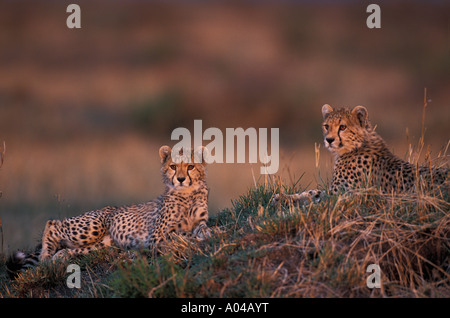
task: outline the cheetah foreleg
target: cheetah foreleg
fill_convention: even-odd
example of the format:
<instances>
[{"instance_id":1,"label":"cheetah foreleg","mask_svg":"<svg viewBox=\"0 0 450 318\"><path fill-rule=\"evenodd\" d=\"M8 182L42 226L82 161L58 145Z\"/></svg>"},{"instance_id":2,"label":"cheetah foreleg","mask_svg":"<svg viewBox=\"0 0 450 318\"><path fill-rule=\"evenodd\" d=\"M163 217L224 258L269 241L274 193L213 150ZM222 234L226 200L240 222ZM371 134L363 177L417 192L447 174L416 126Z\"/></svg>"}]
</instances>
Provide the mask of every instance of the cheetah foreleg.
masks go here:
<instances>
[{"instance_id":1,"label":"cheetah foreleg","mask_svg":"<svg viewBox=\"0 0 450 318\"><path fill-rule=\"evenodd\" d=\"M292 195L282 194L275 194L273 200L274 204L279 205L283 202L283 203L287 203L292 202L293 204L300 205L304 205L312 203L316 203L320 202L323 196L324 192L325 191L319 190L309 190L301 193L291 194Z\"/></svg>"},{"instance_id":2,"label":"cheetah foreleg","mask_svg":"<svg viewBox=\"0 0 450 318\"><path fill-rule=\"evenodd\" d=\"M92 251L111 246L114 244L110 235L105 235L102 240L95 243L80 247L75 247L71 245L66 242L66 248L60 250L55 254L53 255L52 260L55 260L60 258L67 259L73 256L78 255L86 255Z\"/></svg>"},{"instance_id":3,"label":"cheetah foreleg","mask_svg":"<svg viewBox=\"0 0 450 318\"><path fill-rule=\"evenodd\" d=\"M193 229L192 233L194 238L196 238L200 240L203 240L210 237L211 236L211 232L210 228L207 227L206 222L201 222L198 226Z\"/></svg>"}]
</instances>

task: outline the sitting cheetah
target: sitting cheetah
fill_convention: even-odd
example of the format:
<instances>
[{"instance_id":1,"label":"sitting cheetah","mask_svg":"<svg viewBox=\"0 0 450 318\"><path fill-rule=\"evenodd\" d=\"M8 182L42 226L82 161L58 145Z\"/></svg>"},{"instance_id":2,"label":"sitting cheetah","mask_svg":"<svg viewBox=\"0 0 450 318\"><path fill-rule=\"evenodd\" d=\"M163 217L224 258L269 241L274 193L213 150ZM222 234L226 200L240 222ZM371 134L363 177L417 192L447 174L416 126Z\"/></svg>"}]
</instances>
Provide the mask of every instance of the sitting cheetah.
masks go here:
<instances>
[{"instance_id":1,"label":"sitting cheetah","mask_svg":"<svg viewBox=\"0 0 450 318\"><path fill-rule=\"evenodd\" d=\"M81 215L61 220L51 220L47 222L43 234L39 261L79 254L85 254L94 249L106 246L114 245L123 249L154 248L165 240L170 232L176 232L192 235L197 238L202 239L211 234L206 224L208 217L208 190L206 182L206 170L204 156L208 151L203 147L192 153L190 161L181 149L178 156L172 156L172 149L168 146L162 146L159 151L162 165L161 170L165 187L165 192L155 200L137 205L118 207L105 207L101 209L88 212ZM22 252L17 252L10 258L8 267L17 271L21 264L31 267L36 259L36 253L27 255Z\"/></svg>"},{"instance_id":2,"label":"sitting cheetah","mask_svg":"<svg viewBox=\"0 0 450 318\"><path fill-rule=\"evenodd\" d=\"M435 184L441 184L447 179L448 169L439 169L428 167L418 167L399 158L390 152L383 139L374 131L368 117L368 110L362 106L356 106L353 110L345 109L334 109L327 104L322 107L322 113L324 121L322 126L325 146L334 156L334 166L331 184L329 188L330 195L343 191L347 191L365 187L374 186L378 187L383 193L400 192L408 191L416 188L419 182L428 186ZM319 202L324 191L317 190L309 190L299 194L287 195L281 195L298 203ZM280 195L275 195L275 202L280 201Z\"/></svg>"}]
</instances>

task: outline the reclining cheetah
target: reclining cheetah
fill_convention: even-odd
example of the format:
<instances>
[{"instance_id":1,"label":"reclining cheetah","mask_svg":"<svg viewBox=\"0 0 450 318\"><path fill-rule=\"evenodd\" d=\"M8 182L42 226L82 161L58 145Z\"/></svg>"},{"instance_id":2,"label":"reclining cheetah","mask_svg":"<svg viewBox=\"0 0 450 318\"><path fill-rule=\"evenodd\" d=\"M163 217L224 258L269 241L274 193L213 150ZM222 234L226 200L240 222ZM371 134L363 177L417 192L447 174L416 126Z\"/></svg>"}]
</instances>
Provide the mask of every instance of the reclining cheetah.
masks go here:
<instances>
[{"instance_id":1,"label":"reclining cheetah","mask_svg":"<svg viewBox=\"0 0 450 318\"><path fill-rule=\"evenodd\" d=\"M399 158L390 152L384 141L373 129L369 120L367 108L357 105L353 110L345 109L334 109L327 104L322 107L324 144L327 149L334 155L334 166L331 184L329 188L330 194L372 186L378 187L383 193L402 192L414 189L420 183L429 186L445 182L449 169L437 169L426 166L418 167ZM318 202L323 194L321 190L309 190L299 194L287 195L281 195L281 197L288 198L299 203ZM275 201L280 201L280 195L275 195Z\"/></svg>"},{"instance_id":2,"label":"reclining cheetah","mask_svg":"<svg viewBox=\"0 0 450 318\"><path fill-rule=\"evenodd\" d=\"M190 234L199 239L205 238L210 232L206 224L208 217L208 189L206 183L206 169L203 157L207 150L203 147L192 153L190 160L180 151L174 162L172 158L172 149L168 146L162 146L159 151L162 165L161 170L165 187L165 192L155 200L137 205L118 207L105 207L101 209L88 212L81 215L61 220L51 220L47 222L43 234L39 261L79 254L85 254L94 249L106 246L114 245L124 249L149 248L156 247L165 240L170 232L180 232L184 234ZM16 252L11 257L8 263L11 270L15 272L22 268L31 267L36 264L36 253L28 255L22 252Z\"/></svg>"}]
</instances>

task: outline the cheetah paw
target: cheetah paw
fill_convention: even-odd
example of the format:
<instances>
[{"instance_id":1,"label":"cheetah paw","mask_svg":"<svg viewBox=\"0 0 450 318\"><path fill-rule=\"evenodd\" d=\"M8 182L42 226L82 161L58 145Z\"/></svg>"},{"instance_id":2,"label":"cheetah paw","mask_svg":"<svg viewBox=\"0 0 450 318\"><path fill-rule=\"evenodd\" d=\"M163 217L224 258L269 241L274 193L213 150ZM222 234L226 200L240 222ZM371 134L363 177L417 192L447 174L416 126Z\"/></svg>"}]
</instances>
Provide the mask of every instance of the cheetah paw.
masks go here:
<instances>
[{"instance_id":1,"label":"cheetah paw","mask_svg":"<svg viewBox=\"0 0 450 318\"><path fill-rule=\"evenodd\" d=\"M58 259L62 259L65 260L70 258L71 254L69 250L70 249L64 249L60 250L52 256L52 261L54 261Z\"/></svg>"},{"instance_id":2,"label":"cheetah paw","mask_svg":"<svg viewBox=\"0 0 450 318\"><path fill-rule=\"evenodd\" d=\"M274 205L279 205L283 202L284 203L290 202L290 201L296 204L300 204L302 205L312 203L319 203L322 197L325 192L321 190L309 190L301 193L300 194L298 193L290 195L282 194L275 194L273 200Z\"/></svg>"},{"instance_id":3,"label":"cheetah paw","mask_svg":"<svg viewBox=\"0 0 450 318\"><path fill-rule=\"evenodd\" d=\"M206 226L198 226L195 230L194 228L193 235L194 237L199 240L204 240L210 237L211 237L211 229Z\"/></svg>"},{"instance_id":4,"label":"cheetah paw","mask_svg":"<svg viewBox=\"0 0 450 318\"><path fill-rule=\"evenodd\" d=\"M300 196L303 196L303 198L308 199L310 202L317 203L321 201L321 199L325 193L324 191L320 190L308 190L310 191L306 191L300 194Z\"/></svg>"}]
</instances>

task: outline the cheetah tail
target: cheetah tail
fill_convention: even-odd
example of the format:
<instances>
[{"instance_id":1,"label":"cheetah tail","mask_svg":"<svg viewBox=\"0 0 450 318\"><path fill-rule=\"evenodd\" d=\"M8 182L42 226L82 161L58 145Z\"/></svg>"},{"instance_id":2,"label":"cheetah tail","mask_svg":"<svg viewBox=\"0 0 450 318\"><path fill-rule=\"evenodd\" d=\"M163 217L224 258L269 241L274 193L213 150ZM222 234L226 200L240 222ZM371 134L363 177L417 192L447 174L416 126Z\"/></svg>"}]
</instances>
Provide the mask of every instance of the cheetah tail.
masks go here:
<instances>
[{"instance_id":1,"label":"cheetah tail","mask_svg":"<svg viewBox=\"0 0 450 318\"><path fill-rule=\"evenodd\" d=\"M27 253L22 251L16 251L10 256L6 262L6 266L7 272L11 280L15 279L20 272L24 272L29 269L35 267L39 262L39 257L41 249L39 245L35 252L31 253Z\"/></svg>"}]
</instances>

